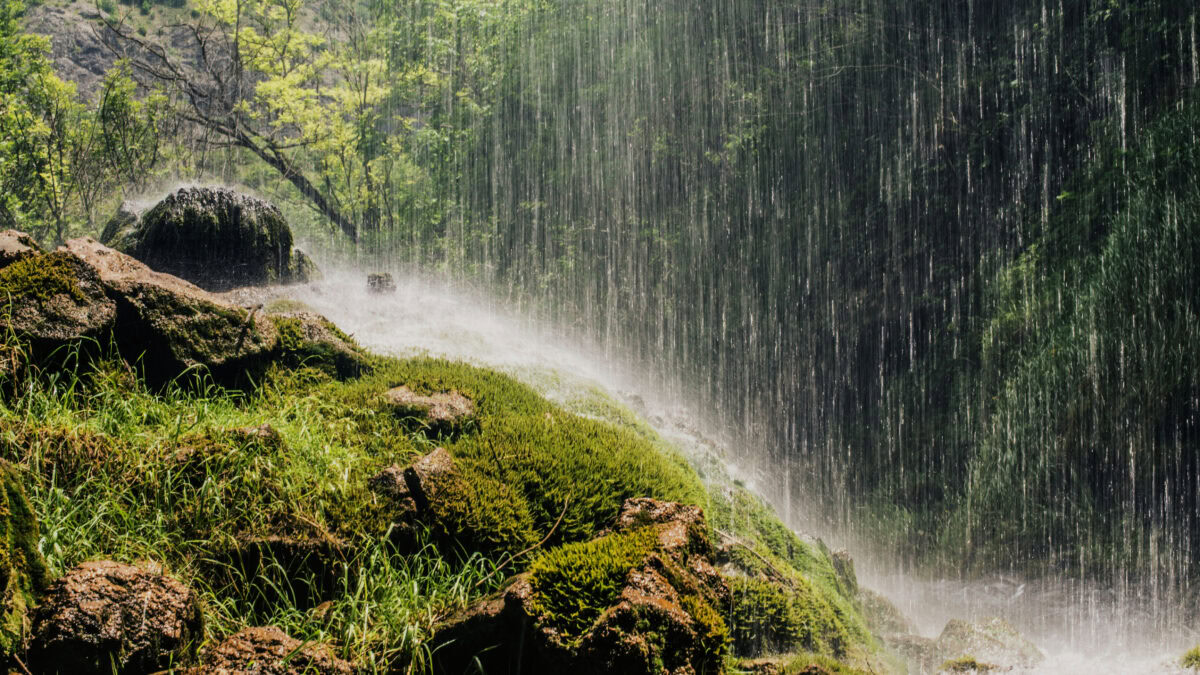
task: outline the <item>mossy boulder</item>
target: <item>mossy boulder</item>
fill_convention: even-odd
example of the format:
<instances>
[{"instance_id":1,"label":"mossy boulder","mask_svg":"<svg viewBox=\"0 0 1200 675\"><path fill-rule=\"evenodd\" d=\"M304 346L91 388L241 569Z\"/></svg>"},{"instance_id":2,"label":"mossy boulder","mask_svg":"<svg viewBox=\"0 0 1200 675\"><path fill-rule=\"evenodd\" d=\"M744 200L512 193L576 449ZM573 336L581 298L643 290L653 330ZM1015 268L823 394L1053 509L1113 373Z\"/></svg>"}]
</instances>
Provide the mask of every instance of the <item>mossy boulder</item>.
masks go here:
<instances>
[{"instance_id":1,"label":"mossy boulder","mask_svg":"<svg viewBox=\"0 0 1200 675\"><path fill-rule=\"evenodd\" d=\"M730 590L712 565L713 554L702 512L696 507L642 499L626 501L614 530L591 541L565 545L542 554L499 595L488 598L441 627L434 641L446 647L434 652L435 670L442 673L461 672L477 658L487 672L541 673L545 672L653 674L719 672L726 652L727 630L719 609L727 604Z\"/></svg>"},{"instance_id":2,"label":"mossy boulder","mask_svg":"<svg viewBox=\"0 0 1200 675\"><path fill-rule=\"evenodd\" d=\"M304 310L269 314L278 336L278 360L288 367L313 367L337 378L346 378L359 376L370 369L369 356L354 340L321 315Z\"/></svg>"},{"instance_id":3,"label":"mossy boulder","mask_svg":"<svg viewBox=\"0 0 1200 675\"><path fill-rule=\"evenodd\" d=\"M176 276L153 271L145 264L89 238L72 239L56 252L16 263L0 271L0 289L5 288L5 279L14 279L7 285L33 298L46 297L41 305L28 301L22 304L18 319L40 306L64 316L61 331L38 337L44 341L61 340L78 335L102 337L110 333L122 356L142 369L148 381L156 385L169 381L190 370L204 369L219 383L241 383L247 373L257 374L276 362L286 366L315 366L341 378L360 374L367 366L367 357L353 341L322 317L307 312L275 317L239 307ZM77 326L66 321L87 308L97 325ZM40 264L40 276L21 282L24 266ZM67 313L63 308L75 308L76 314ZM40 325L31 320L24 320L33 327Z\"/></svg>"},{"instance_id":4,"label":"mossy boulder","mask_svg":"<svg viewBox=\"0 0 1200 675\"><path fill-rule=\"evenodd\" d=\"M20 649L30 628L30 612L38 596L45 591L47 582L46 568L37 546L39 535L35 515L25 494L20 476L9 462L0 461L0 555L0 657L9 656Z\"/></svg>"},{"instance_id":5,"label":"mossy boulder","mask_svg":"<svg viewBox=\"0 0 1200 675\"><path fill-rule=\"evenodd\" d=\"M995 617L981 621L971 622L955 619L948 622L936 642L937 651L948 660L968 656L1006 667L1031 668L1045 659L1044 655L1039 649L1020 634L1010 623L999 617Z\"/></svg>"},{"instance_id":6,"label":"mossy boulder","mask_svg":"<svg viewBox=\"0 0 1200 675\"><path fill-rule=\"evenodd\" d=\"M156 672L189 659L204 634L198 595L178 581L157 571L109 561L82 563L53 584L36 611L28 655L31 667L40 673L108 673L115 669L130 674Z\"/></svg>"},{"instance_id":7,"label":"mossy boulder","mask_svg":"<svg viewBox=\"0 0 1200 675\"><path fill-rule=\"evenodd\" d=\"M103 246L91 238L69 240L58 254L68 254L83 262L99 280L116 306L119 318L114 328L114 336L119 349L128 360L140 363L149 381L161 383L197 367L206 368L219 381L235 379L245 371L265 367L278 346L278 334L274 324L265 316L226 304L215 296L188 282L168 274L156 272L133 258Z\"/></svg>"},{"instance_id":8,"label":"mossy boulder","mask_svg":"<svg viewBox=\"0 0 1200 675\"><path fill-rule=\"evenodd\" d=\"M242 286L307 282L316 276L315 267L304 254L294 250L292 234L280 210L268 202L227 189L197 187L178 189L139 217L134 213L119 213L104 230L103 242L142 261L153 269L180 277L212 292Z\"/></svg>"},{"instance_id":9,"label":"mossy boulder","mask_svg":"<svg viewBox=\"0 0 1200 675\"><path fill-rule=\"evenodd\" d=\"M98 276L88 265L73 255L62 251L46 253L30 253L0 269L0 313L6 325L18 338L30 343L39 351L50 351L63 345L87 339L98 339L114 326L117 314L115 304L106 294Z\"/></svg>"}]
</instances>

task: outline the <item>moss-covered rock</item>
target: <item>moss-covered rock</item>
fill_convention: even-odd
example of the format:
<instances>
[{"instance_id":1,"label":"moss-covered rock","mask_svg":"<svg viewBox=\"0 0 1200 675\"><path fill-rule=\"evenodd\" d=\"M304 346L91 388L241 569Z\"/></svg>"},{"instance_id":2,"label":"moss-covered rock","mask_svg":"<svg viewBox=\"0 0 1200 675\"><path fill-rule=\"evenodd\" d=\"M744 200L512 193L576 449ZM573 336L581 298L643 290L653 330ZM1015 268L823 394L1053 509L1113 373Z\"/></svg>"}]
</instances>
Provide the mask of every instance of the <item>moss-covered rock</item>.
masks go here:
<instances>
[{"instance_id":1,"label":"moss-covered rock","mask_svg":"<svg viewBox=\"0 0 1200 675\"><path fill-rule=\"evenodd\" d=\"M703 515L698 508L646 500L628 500L615 530L592 541L566 545L544 553L499 596L486 600L443 627L436 640L453 646L433 654L439 672L457 672L477 658L487 671L533 673L547 672L657 674L665 672L716 673L721 669L729 635L719 609L728 602L728 588L711 563L713 550L707 539Z\"/></svg>"},{"instance_id":2,"label":"moss-covered rock","mask_svg":"<svg viewBox=\"0 0 1200 675\"><path fill-rule=\"evenodd\" d=\"M45 564L37 547L38 529L35 515L25 494L20 476L10 463L0 461L0 657L7 657L20 649L30 628L30 612L37 598L46 588L47 581Z\"/></svg>"},{"instance_id":3,"label":"moss-covered rock","mask_svg":"<svg viewBox=\"0 0 1200 675\"><path fill-rule=\"evenodd\" d=\"M304 282L315 276L315 267L307 257L293 250L292 234L280 210L268 202L223 188L183 188L171 194L135 220L120 214L106 228L101 241L142 261L155 270L178 276L209 290L224 290L238 286Z\"/></svg>"},{"instance_id":4,"label":"moss-covered rock","mask_svg":"<svg viewBox=\"0 0 1200 675\"><path fill-rule=\"evenodd\" d=\"M269 315L278 336L277 349L278 353L277 360L288 368L312 367L338 378L356 377L370 369L368 355L351 338L322 316L311 312L293 311L285 313L274 313Z\"/></svg>"},{"instance_id":5,"label":"moss-covered rock","mask_svg":"<svg viewBox=\"0 0 1200 675\"><path fill-rule=\"evenodd\" d=\"M40 352L51 351L61 346L83 340L100 338L116 324L116 304L107 297L97 274L86 263L70 253L56 251L27 255L0 269L0 311L5 327L22 340L29 342Z\"/></svg>"},{"instance_id":6,"label":"moss-covered rock","mask_svg":"<svg viewBox=\"0 0 1200 675\"><path fill-rule=\"evenodd\" d=\"M509 486L497 480L471 460L457 461L443 448L439 448L405 468L388 467L368 481L371 488L386 504L384 511L394 541L405 546L416 541L414 531L417 526L426 526L437 541L452 542L463 549L514 553L536 543L536 533L524 499Z\"/></svg>"}]
</instances>

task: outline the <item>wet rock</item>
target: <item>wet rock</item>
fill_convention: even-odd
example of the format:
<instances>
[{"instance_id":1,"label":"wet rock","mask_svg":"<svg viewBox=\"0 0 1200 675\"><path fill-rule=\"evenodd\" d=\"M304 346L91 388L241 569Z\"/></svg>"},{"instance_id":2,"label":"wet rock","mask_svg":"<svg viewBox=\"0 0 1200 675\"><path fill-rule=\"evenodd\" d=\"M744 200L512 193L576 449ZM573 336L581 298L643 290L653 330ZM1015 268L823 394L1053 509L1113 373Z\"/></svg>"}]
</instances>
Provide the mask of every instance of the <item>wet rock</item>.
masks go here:
<instances>
[{"instance_id":1,"label":"wet rock","mask_svg":"<svg viewBox=\"0 0 1200 675\"><path fill-rule=\"evenodd\" d=\"M727 605L730 591L712 564L713 548L708 541L702 513L697 508L647 499L627 500L613 531L589 542L564 546L545 554L502 592L475 605L438 629L434 643L446 646L434 652L435 670L442 673L461 672L478 658L486 672L536 673L567 672L583 675L617 672L639 674L718 672L723 658L727 633L717 608Z\"/></svg>"},{"instance_id":2,"label":"wet rock","mask_svg":"<svg viewBox=\"0 0 1200 675\"><path fill-rule=\"evenodd\" d=\"M132 201L124 201L113 216L106 224L98 241L116 250L124 250L134 245L140 224L142 209Z\"/></svg>"},{"instance_id":3,"label":"wet rock","mask_svg":"<svg viewBox=\"0 0 1200 675\"><path fill-rule=\"evenodd\" d=\"M416 426L431 436L452 435L462 432L475 418L475 403L456 391L435 393L427 396L415 393L406 386L400 386L387 391L383 396L386 403L397 416L414 422Z\"/></svg>"},{"instance_id":4,"label":"wet rock","mask_svg":"<svg viewBox=\"0 0 1200 675\"><path fill-rule=\"evenodd\" d=\"M189 653L202 638L202 620L197 596L183 584L162 574L110 561L82 563L52 585L35 614L28 655L30 667L37 672L108 673L115 667L123 673L150 673L187 660Z\"/></svg>"},{"instance_id":5,"label":"wet rock","mask_svg":"<svg viewBox=\"0 0 1200 675\"><path fill-rule=\"evenodd\" d=\"M956 659L967 656L1000 666L1030 668L1044 660L1044 656L1038 648L1023 637L1013 626L1003 619L997 617L978 622L969 622L957 619L949 621L936 641L936 649L943 659Z\"/></svg>"},{"instance_id":6,"label":"wet rock","mask_svg":"<svg viewBox=\"0 0 1200 675\"><path fill-rule=\"evenodd\" d=\"M201 658L201 666L188 671L192 675L348 675L354 672L351 664L335 656L327 646L303 643L273 626L247 628L227 638L215 646L204 651Z\"/></svg>"},{"instance_id":7,"label":"wet rock","mask_svg":"<svg viewBox=\"0 0 1200 675\"><path fill-rule=\"evenodd\" d=\"M396 289L395 283L390 273L368 274L368 291L374 294L383 294L394 293Z\"/></svg>"},{"instance_id":8,"label":"wet rock","mask_svg":"<svg viewBox=\"0 0 1200 675\"><path fill-rule=\"evenodd\" d=\"M229 305L202 289L177 277L155 271L131 257L104 246L89 237L69 240L59 251L82 261L100 281L117 308L119 319L114 327L114 336L122 353L132 361L139 360L149 380L156 383L165 382L190 369L205 367L219 381L234 380L247 370L263 367L272 360L278 347L278 333L273 322L263 315Z\"/></svg>"},{"instance_id":9,"label":"wet rock","mask_svg":"<svg viewBox=\"0 0 1200 675\"><path fill-rule=\"evenodd\" d=\"M28 234L11 229L0 232L0 268L6 267L10 264L41 253L41 249Z\"/></svg>"},{"instance_id":10,"label":"wet rock","mask_svg":"<svg viewBox=\"0 0 1200 675\"><path fill-rule=\"evenodd\" d=\"M307 257L294 251L291 231L278 208L268 202L223 188L181 188L145 212L135 224L115 227L106 243L143 262L153 269L180 277L210 291L219 291L242 286L308 282L313 276L316 268Z\"/></svg>"},{"instance_id":11,"label":"wet rock","mask_svg":"<svg viewBox=\"0 0 1200 675\"><path fill-rule=\"evenodd\" d=\"M23 638L29 633L30 623L29 613L38 595L45 591L47 581L45 564L37 546L39 534L36 518L23 489L21 477L13 466L0 459L0 589L4 589L0 597L0 659L20 650Z\"/></svg>"},{"instance_id":12,"label":"wet rock","mask_svg":"<svg viewBox=\"0 0 1200 675\"><path fill-rule=\"evenodd\" d=\"M279 337L279 348L283 362L290 367L311 366L325 371L332 376L338 378L356 377L370 370L368 355L349 337L323 316L311 312L295 311L283 313L269 315Z\"/></svg>"},{"instance_id":13,"label":"wet rock","mask_svg":"<svg viewBox=\"0 0 1200 675\"><path fill-rule=\"evenodd\" d=\"M854 597L858 592L859 588L853 560L848 552L844 550L840 550L832 553L830 559L843 594L847 597Z\"/></svg>"},{"instance_id":14,"label":"wet rock","mask_svg":"<svg viewBox=\"0 0 1200 675\"><path fill-rule=\"evenodd\" d=\"M88 339L99 339L116 324L117 305L107 296L99 278L93 269L74 255L60 251L45 253L20 252L21 234L8 238L15 245L17 259L0 270L0 312L6 328L10 328L18 337L29 342L38 353L48 352L69 343L76 343Z\"/></svg>"},{"instance_id":15,"label":"wet rock","mask_svg":"<svg viewBox=\"0 0 1200 675\"><path fill-rule=\"evenodd\" d=\"M868 589L860 588L857 597L863 609L863 614L868 626L874 634L884 636L899 634L908 634L913 632L913 626L905 616L885 597Z\"/></svg>"}]
</instances>

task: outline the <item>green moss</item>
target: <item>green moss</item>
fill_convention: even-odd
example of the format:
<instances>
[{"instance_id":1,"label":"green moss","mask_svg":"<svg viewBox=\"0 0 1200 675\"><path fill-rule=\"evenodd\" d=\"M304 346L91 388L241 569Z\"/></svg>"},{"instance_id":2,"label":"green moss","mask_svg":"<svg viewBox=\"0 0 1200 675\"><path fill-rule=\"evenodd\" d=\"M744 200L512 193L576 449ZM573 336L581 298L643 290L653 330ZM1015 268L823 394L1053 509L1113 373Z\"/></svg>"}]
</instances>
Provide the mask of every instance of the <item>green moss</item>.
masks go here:
<instances>
[{"instance_id":1,"label":"green moss","mask_svg":"<svg viewBox=\"0 0 1200 675\"><path fill-rule=\"evenodd\" d=\"M744 578L731 580L732 607L729 625L735 653L746 656L776 653L788 653L801 650L843 657L850 642L850 636L839 617L822 594L803 578L793 579L792 586L756 578Z\"/></svg>"},{"instance_id":2,"label":"green moss","mask_svg":"<svg viewBox=\"0 0 1200 675\"><path fill-rule=\"evenodd\" d=\"M438 497L431 506L432 513L430 524L437 535L454 539L467 550L519 552L537 542L534 525L525 501L513 488L490 475L485 467L469 460L457 462L455 475L447 482L439 485Z\"/></svg>"},{"instance_id":3,"label":"green moss","mask_svg":"<svg viewBox=\"0 0 1200 675\"><path fill-rule=\"evenodd\" d=\"M0 297L7 299L45 302L58 295L66 295L80 302L86 301L78 283L72 255L61 252L52 252L24 258L0 270Z\"/></svg>"},{"instance_id":4,"label":"green moss","mask_svg":"<svg viewBox=\"0 0 1200 675\"><path fill-rule=\"evenodd\" d=\"M687 595L681 600L683 608L693 619L696 623L698 636L702 652L712 661L717 661L726 653L730 638L730 632L724 619L718 611L702 597L695 595Z\"/></svg>"},{"instance_id":5,"label":"green moss","mask_svg":"<svg viewBox=\"0 0 1200 675\"><path fill-rule=\"evenodd\" d=\"M20 648L23 638L28 632L28 611L33 607L37 595L46 588L46 569L37 545L39 539L37 521L23 488L20 476L11 464L0 461L0 653L7 657Z\"/></svg>"},{"instance_id":6,"label":"green moss","mask_svg":"<svg viewBox=\"0 0 1200 675\"><path fill-rule=\"evenodd\" d=\"M865 675L878 672L873 667L868 671L852 667L827 656L812 653L792 656L787 661L782 668L781 675L812 675L816 673L831 675Z\"/></svg>"},{"instance_id":7,"label":"green moss","mask_svg":"<svg viewBox=\"0 0 1200 675\"><path fill-rule=\"evenodd\" d=\"M967 655L961 657L943 662L939 668L939 672L967 673L968 672L980 673L987 672L997 669L995 665L978 661L975 657Z\"/></svg>"},{"instance_id":8,"label":"green moss","mask_svg":"<svg viewBox=\"0 0 1200 675\"><path fill-rule=\"evenodd\" d=\"M1200 645L1192 648L1181 657L1180 661L1180 665L1184 668L1192 670L1200 670Z\"/></svg>"},{"instance_id":9,"label":"green moss","mask_svg":"<svg viewBox=\"0 0 1200 675\"><path fill-rule=\"evenodd\" d=\"M313 312L312 308L302 302L292 299L281 298L272 301L266 304L264 311L269 314L286 314L298 312Z\"/></svg>"},{"instance_id":10,"label":"green moss","mask_svg":"<svg viewBox=\"0 0 1200 675\"><path fill-rule=\"evenodd\" d=\"M530 582L534 595L530 606L541 615L543 624L558 628L568 640L577 639L593 625L603 610L616 602L630 570L640 565L653 550L657 541L657 530L651 526L633 531L615 534L591 541L566 545L541 554L530 567Z\"/></svg>"}]
</instances>

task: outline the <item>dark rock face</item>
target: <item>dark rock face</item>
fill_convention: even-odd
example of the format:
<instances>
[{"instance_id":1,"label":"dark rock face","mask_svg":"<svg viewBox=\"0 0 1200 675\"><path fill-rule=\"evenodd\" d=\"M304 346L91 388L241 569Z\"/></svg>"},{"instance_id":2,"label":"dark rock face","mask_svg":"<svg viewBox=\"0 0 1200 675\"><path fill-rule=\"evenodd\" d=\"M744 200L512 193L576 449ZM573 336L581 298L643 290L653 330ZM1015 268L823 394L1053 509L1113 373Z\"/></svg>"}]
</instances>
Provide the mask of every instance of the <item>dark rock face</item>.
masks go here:
<instances>
[{"instance_id":1,"label":"dark rock face","mask_svg":"<svg viewBox=\"0 0 1200 675\"><path fill-rule=\"evenodd\" d=\"M475 406L472 401L456 391L436 393L426 396L417 394L404 385L387 391L383 396L386 403L398 416L412 420L430 436L453 435L462 432L467 425L474 420Z\"/></svg>"},{"instance_id":2,"label":"dark rock face","mask_svg":"<svg viewBox=\"0 0 1200 675\"><path fill-rule=\"evenodd\" d=\"M714 552L706 536L703 514L698 508L649 499L627 500L612 532L585 544L569 545L552 552L531 567L531 571L516 578L503 592L479 603L440 627L433 643L444 646L434 652L436 673L464 673L477 658L489 673L528 673L567 672L579 675L610 673L690 675L720 670L727 633L717 609L728 604L730 590L712 564ZM583 580L610 566L614 556L629 560L628 568L619 567L614 598L580 633L566 623L561 610L577 605L574 598L555 599L548 597L540 575L565 573Z\"/></svg>"},{"instance_id":3,"label":"dark rock face","mask_svg":"<svg viewBox=\"0 0 1200 675\"><path fill-rule=\"evenodd\" d=\"M187 671L192 675L348 675L354 671L351 664L334 656L328 648L320 645L305 645L277 628L272 626L247 628L221 642L203 653L200 667Z\"/></svg>"},{"instance_id":4,"label":"dark rock face","mask_svg":"<svg viewBox=\"0 0 1200 675\"><path fill-rule=\"evenodd\" d=\"M29 613L36 596L46 589L46 569L37 545L38 529L34 514L22 487L20 476L10 464L0 460L0 658L8 656L19 650L23 639L28 634L30 625Z\"/></svg>"},{"instance_id":5,"label":"dark rock face","mask_svg":"<svg viewBox=\"0 0 1200 675\"><path fill-rule=\"evenodd\" d=\"M34 627L28 654L31 668L38 672L109 673L116 666L122 673L150 673L187 659L190 652L202 638L202 619L197 596L183 584L166 576L111 561L82 563L52 585L34 617Z\"/></svg>"},{"instance_id":6,"label":"dark rock face","mask_svg":"<svg viewBox=\"0 0 1200 675\"><path fill-rule=\"evenodd\" d=\"M307 282L314 276L315 268L305 254L294 251L291 231L278 208L268 202L223 188L182 188L168 196L131 223L128 214L118 214L105 230L105 243L140 260L153 269L180 277L210 291L222 291L241 286Z\"/></svg>"}]
</instances>

